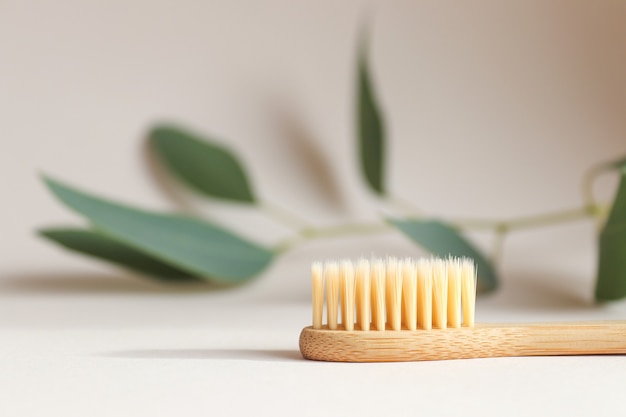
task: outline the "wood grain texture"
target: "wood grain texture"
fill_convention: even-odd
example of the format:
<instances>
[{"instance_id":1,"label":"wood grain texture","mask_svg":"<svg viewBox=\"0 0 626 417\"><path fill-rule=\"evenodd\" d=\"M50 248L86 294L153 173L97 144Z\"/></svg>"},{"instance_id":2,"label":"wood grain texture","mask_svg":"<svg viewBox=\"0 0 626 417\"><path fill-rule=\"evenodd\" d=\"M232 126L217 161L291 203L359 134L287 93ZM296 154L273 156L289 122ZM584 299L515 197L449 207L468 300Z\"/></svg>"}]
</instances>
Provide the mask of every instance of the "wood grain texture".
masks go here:
<instances>
[{"instance_id":1,"label":"wood grain texture","mask_svg":"<svg viewBox=\"0 0 626 417\"><path fill-rule=\"evenodd\" d=\"M303 328L300 337L300 350L304 358L313 360L347 362L396 362L516 356L582 355L626 354L626 321L607 322L548 323L544 324L479 324L472 328L457 328L425 330L377 331L361 331L329 330L326 326L321 329Z\"/></svg>"}]
</instances>

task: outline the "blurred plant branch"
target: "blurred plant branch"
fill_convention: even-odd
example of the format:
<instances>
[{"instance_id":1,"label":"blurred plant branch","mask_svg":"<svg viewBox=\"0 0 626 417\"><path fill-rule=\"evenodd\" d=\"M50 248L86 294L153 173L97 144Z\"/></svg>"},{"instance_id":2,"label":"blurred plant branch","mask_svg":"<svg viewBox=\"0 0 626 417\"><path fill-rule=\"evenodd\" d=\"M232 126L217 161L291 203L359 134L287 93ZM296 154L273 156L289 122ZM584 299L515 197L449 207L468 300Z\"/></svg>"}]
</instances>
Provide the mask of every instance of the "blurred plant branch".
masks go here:
<instances>
[{"instance_id":1,"label":"blurred plant branch","mask_svg":"<svg viewBox=\"0 0 626 417\"><path fill-rule=\"evenodd\" d=\"M385 180L386 132L384 115L376 94L368 62L367 32L363 32L358 46L357 61L357 152L363 179L373 193L402 215L369 222L361 222L321 227L312 224L289 210L258 197L243 165L234 152L219 144L217 140L208 140L194 133L169 125L157 126L149 133L149 143L162 164L183 183L201 195L256 207L271 218L293 230L293 234L272 247L264 247L208 221L140 210L84 193L46 177L45 183L58 199L89 221L90 228L53 228L40 231L41 236L72 250L170 281L200 279L230 284L244 282L261 272L276 256L310 240L362 235L371 235L399 231L416 244L437 256L465 256L473 258L477 264L479 290L490 291L498 286L496 266L501 260L506 238L513 231L593 218L601 229L599 244L600 255L596 285L596 300L606 300L626 297L626 165L626 158L595 164L584 174L582 182L582 206L569 209L508 219L467 218L438 219L402 197L389 192ZM598 176L608 171L620 173L621 181L612 206L598 203L593 194L593 183ZM487 257L463 234L468 230L494 233L494 241L491 256Z\"/></svg>"}]
</instances>

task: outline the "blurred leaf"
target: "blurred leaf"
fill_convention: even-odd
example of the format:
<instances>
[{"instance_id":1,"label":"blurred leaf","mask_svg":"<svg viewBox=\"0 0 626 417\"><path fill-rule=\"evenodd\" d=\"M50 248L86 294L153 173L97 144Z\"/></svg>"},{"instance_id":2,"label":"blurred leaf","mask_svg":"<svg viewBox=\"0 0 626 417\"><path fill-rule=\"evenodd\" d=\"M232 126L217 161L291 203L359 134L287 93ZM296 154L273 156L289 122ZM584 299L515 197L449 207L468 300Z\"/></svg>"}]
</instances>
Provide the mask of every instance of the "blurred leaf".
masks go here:
<instances>
[{"instance_id":1,"label":"blurred leaf","mask_svg":"<svg viewBox=\"0 0 626 417\"><path fill-rule=\"evenodd\" d=\"M438 221L400 220L390 218L389 222L418 244L436 256L443 257L450 255L460 257L468 257L474 259L477 266L478 282L478 290L482 292L486 292L494 290L497 286L497 277L494 268L484 255L454 229L448 225Z\"/></svg>"},{"instance_id":2,"label":"blurred leaf","mask_svg":"<svg viewBox=\"0 0 626 417\"><path fill-rule=\"evenodd\" d=\"M601 232L599 242L599 258L595 294L596 300L614 300L626 297L626 160L620 167L621 179L610 214Z\"/></svg>"},{"instance_id":3,"label":"blurred leaf","mask_svg":"<svg viewBox=\"0 0 626 417\"><path fill-rule=\"evenodd\" d=\"M624 156L620 158L612 161L608 163L608 166L614 169L618 169L626 165L626 156Z\"/></svg>"},{"instance_id":4,"label":"blurred leaf","mask_svg":"<svg viewBox=\"0 0 626 417\"><path fill-rule=\"evenodd\" d=\"M150 276L157 277L170 281L188 281L193 278L191 274L162 262L158 259L140 252L129 246L114 240L96 231L74 228L51 228L38 231L40 235L61 245L70 250L105 260Z\"/></svg>"},{"instance_id":5,"label":"blurred leaf","mask_svg":"<svg viewBox=\"0 0 626 417\"><path fill-rule=\"evenodd\" d=\"M235 155L225 148L205 140L188 132L169 126L158 126L152 130L149 136L150 143L166 166L180 179L195 190L210 196L245 203L254 203L255 199L245 172L240 162L236 159Z\"/></svg>"},{"instance_id":6,"label":"blurred leaf","mask_svg":"<svg viewBox=\"0 0 626 417\"><path fill-rule=\"evenodd\" d=\"M367 42L364 37L361 43L358 61L358 119L357 123L360 152L360 161L362 170L367 182L374 191L381 195L385 193L383 177L384 141L384 125L377 101L373 90L373 86L367 60Z\"/></svg>"},{"instance_id":7,"label":"blurred leaf","mask_svg":"<svg viewBox=\"0 0 626 417\"><path fill-rule=\"evenodd\" d=\"M49 178L45 178L46 184L57 197L69 207L88 218L95 226L113 239L135 249L197 276L226 283L232 283L245 281L265 268L273 258L274 253L268 249L247 241L218 226L185 217L152 213L128 207L101 199L75 190Z\"/></svg>"}]
</instances>

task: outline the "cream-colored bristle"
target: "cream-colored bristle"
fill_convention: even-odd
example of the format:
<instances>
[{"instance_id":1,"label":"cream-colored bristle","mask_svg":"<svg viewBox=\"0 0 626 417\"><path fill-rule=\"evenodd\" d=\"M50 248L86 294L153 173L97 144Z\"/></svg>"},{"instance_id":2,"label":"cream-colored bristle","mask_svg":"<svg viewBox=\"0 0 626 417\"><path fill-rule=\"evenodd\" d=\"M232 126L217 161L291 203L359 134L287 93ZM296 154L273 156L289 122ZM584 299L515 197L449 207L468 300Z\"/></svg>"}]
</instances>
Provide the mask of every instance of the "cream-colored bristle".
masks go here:
<instances>
[{"instance_id":1,"label":"cream-colored bristle","mask_svg":"<svg viewBox=\"0 0 626 417\"><path fill-rule=\"evenodd\" d=\"M360 330L368 331L370 327L370 301L371 303L370 294L371 290L370 279L370 264L368 260L364 259L360 259L358 262L356 272L356 308L357 314L356 318L357 324Z\"/></svg>"},{"instance_id":2,"label":"cream-colored bristle","mask_svg":"<svg viewBox=\"0 0 626 417\"><path fill-rule=\"evenodd\" d=\"M430 330L432 327L432 283L433 279L432 274L432 260L420 259L417 263L418 304L417 306L418 316L418 325L420 329Z\"/></svg>"},{"instance_id":3,"label":"cream-colored bristle","mask_svg":"<svg viewBox=\"0 0 626 417\"><path fill-rule=\"evenodd\" d=\"M312 294L313 316L313 322L312 324L314 329L319 329L322 327L323 307L324 298L323 267L322 263L318 262L314 262L312 265Z\"/></svg>"},{"instance_id":4,"label":"cream-colored bristle","mask_svg":"<svg viewBox=\"0 0 626 417\"><path fill-rule=\"evenodd\" d=\"M354 330L355 296L355 279L354 266L350 260L343 260L340 267L341 296L342 316L341 321L345 330Z\"/></svg>"},{"instance_id":5,"label":"cream-colored bristle","mask_svg":"<svg viewBox=\"0 0 626 417\"><path fill-rule=\"evenodd\" d=\"M385 266L383 260L377 259L372 261L371 266L371 303L372 325L377 331L385 331L385 315L386 279Z\"/></svg>"},{"instance_id":6,"label":"cream-colored bristle","mask_svg":"<svg viewBox=\"0 0 626 417\"><path fill-rule=\"evenodd\" d=\"M392 330L401 330L401 323L402 285L402 271L398 261L396 258L388 258L386 268L386 279L387 283L386 290L387 298L386 296L387 303L386 307L387 315L387 323Z\"/></svg>"},{"instance_id":7,"label":"cream-colored bristle","mask_svg":"<svg viewBox=\"0 0 626 417\"><path fill-rule=\"evenodd\" d=\"M329 329L369 331L432 329L471 327L475 326L476 267L472 259L449 257L445 259L435 258L414 260L410 258L400 260L389 256L386 260L379 259L351 261L347 260L326 262L323 266L319 261L312 264L313 329L322 329L324 318L324 294L326 299L326 322Z\"/></svg>"},{"instance_id":8,"label":"cream-colored bristle","mask_svg":"<svg viewBox=\"0 0 626 417\"><path fill-rule=\"evenodd\" d=\"M391 308L392 304L392 292L391 288L392 284L392 277L395 277L397 266L397 259L388 257L385 262L385 307L386 325L391 326L391 322L393 321L393 312Z\"/></svg>"},{"instance_id":9,"label":"cream-colored bristle","mask_svg":"<svg viewBox=\"0 0 626 417\"><path fill-rule=\"evenodd\" d=\"M403 304L404 308L403 315L406 328L410 330L415 330L417 327L417 270L415 262L410 259L405 259L402 265L402 282Z\"/></svg>"},{"instance_id":10,"label":"cream-colored bristle","mask_svg":"<svg viewBox=\"0 0 626 417\"><path fill-rule=\"evenodd\" d=\"M338 321L339 291L340 280L339 279L339 268L336 262L328 262L324 268L324 278L326 285L327 324L329 329L333 330L337 329Z\"/></svg>"},{"instance_id":11,"label":"cream-colored bristle","mask_svg":"<svg viewBox=\"0 0 626 417\"><path fill-rule=\"evenodd\" d=\"M433 328L444 329L447 327L447 301L448 285L447 266L445 261L441 259L435 259L433 262Z\"/></svg>"},{"instance_id":12,"label":"cream-colored bristle","mask_svg":"<svg viewBox=\"0 0 626 417\"><path fill-rule=\"evenodd\" d=\"M400 329L404 328L405 326L404 302L403 297L404 299L403 292L403 279L404 259L398 259L396 274L397 280L396 282L399 282L400 286L400 309L399 313L400 319Z\"/></svg>"},{"instance_id":13,"label":"cream-colored bristle","mask_svg":"<svg viewBox=\"0 0 626 417\"><path fill-rule=\"evenodd\" d=\"M339 288L340 294L339 298L340 312L341 310L340 317L340 323L344 323L346 314L345 309L346 309L344 300L345 296L345 289L344 268L343 263L344 265L345 260L343 260L338 263L339 267Z\"/></svg>"},{"instance_id":14,"label":"cream-colored bristle","mask_svg":"<svg viewBox=\"0 0 626 417\"><path fill-rule=\"evenodd\" d=\"M402 276L404 269L404 259L398 259L398 268L396 271L396 276L397 278L396 283L400 284L400 329L402 329L405 327L404 324L405 317L404 312L404 297L403 280Z\"/></svg>"},{"instance_id":15,"label":"cream-colored bristle","mask_svg":"<svg viewBox=\"0 0 626 417\"><path fill-rule=\"evenodd\" d=\"M448 327L455 328L459 328L461 325L461 278L462 274L461 267L461 261L457 258L448 258L448 302L447 306L448 312L447 316L448 323Z\"/></svg>"},{"instance_id":16,"label":"cream-colored bristle","mask_svg":"<svg viewBox=\"0 0 626 417\"><path fill-rule=\"evenodd\" d=\"M476 281L477 277L476 272L476 268L473 261L466 258L461 260L462 276L462 298L463 320L463 327L474 327L475 321L475 309L476 287Z\"/></svg>"}]
</instances>

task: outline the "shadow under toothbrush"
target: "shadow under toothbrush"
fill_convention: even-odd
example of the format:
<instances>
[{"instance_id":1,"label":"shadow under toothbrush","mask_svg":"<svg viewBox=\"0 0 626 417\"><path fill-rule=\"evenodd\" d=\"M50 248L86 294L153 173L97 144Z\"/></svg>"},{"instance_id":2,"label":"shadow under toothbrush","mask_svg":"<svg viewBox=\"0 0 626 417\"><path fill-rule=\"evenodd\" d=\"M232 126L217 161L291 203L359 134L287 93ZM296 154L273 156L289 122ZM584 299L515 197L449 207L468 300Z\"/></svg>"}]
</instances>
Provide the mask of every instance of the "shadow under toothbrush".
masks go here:
<instances>
[{"instance_id":1,"label":"shadow under toothbrush","mask_svg":"<svg viewBox=\"0 0 626 417\"><path fill-rule=\"evenodd\" d=\"M297 350L274 350L252 349L138 349L136 350L130 350L111 352L98 355L111 358L136 359L196 359L219 360L235 360L252 361L273 362L298 361L303 360L301 353Z\"/></svg>"}]
</instances>

